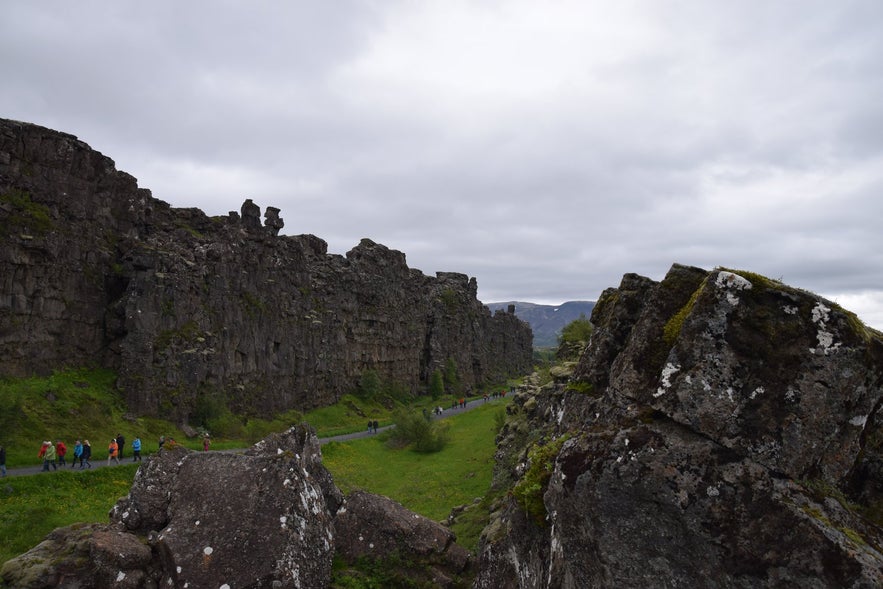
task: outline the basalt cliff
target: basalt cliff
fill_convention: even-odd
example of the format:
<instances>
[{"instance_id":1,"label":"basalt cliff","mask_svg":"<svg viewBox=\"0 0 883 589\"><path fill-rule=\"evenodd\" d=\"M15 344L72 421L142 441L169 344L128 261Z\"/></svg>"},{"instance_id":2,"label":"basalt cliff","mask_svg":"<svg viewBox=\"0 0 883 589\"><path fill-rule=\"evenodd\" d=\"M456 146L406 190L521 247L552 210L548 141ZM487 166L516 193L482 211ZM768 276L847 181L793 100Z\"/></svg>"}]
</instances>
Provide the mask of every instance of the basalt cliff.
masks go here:
<instances>
[{"instance_id":1,"label":"basalt cliff","mask_svg":"<svg viewBox=\"0 0 883 589\"><path fill-rule=\"evenodd\" d=\"M594 333L570 376L558 372L558 382L523 387L509 408L510 418L499 437L492 518L482 537L475 588L694 587L872 588L883 584L883 337L830 301L749 272L703 269L674 265L662 282L627 274L618 288L605 290L593 311Z\"/></svg>"},{"instance_id":2,"label":"basalt cliff","mask_svg":"<svg viewBox=\"0 0 883 589\"><path fill-rule=\"evenodd\" d=\"M355 389L367 372L406 394L424 391L433 372L454 366L460 389L470 391L531 369L532 337L529 327L510 312L491 313L478 299L476 280L459 273L439 273L433 278L407 266L404 254L365 239L344 256L328 254L326 242L312 235L284 236L278 208L266 207L264 214L250 199L229 215L210 217L197 209L173 208L138 186L134 177L115 169L114 162L73 136L26 123L0 119L0 376L23 376L68 366L102 366L119 373L118 385L133 413L186 418L201 398L221 399L235 411L268 414L288 409L308 409L329 404Z\"/></svg>"}]
</instances>

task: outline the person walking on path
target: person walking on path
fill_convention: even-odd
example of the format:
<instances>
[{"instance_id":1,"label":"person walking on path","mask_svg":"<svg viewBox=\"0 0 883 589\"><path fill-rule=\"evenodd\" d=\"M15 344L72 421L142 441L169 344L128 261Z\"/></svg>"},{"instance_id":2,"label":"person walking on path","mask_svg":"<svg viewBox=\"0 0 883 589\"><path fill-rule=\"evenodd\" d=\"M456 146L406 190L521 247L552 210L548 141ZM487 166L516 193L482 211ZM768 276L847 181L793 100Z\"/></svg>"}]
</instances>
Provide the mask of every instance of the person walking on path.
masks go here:
<instances>
[{"instance_id":1,"label":"person walking on path","mask_svg":"<svg viewBox=\"0 0 883 589\"><path fill-rule=\"evenodd\" d=\"M67 464L65 458L67 452L67 448L63 441L58 440L56 444L56 452L59 466L64 466Z\"/></svg>"},{"instance_id":2,"label":"person walking on path","mask_svg":"<svg viewBox=\"0 0 883 589\"><path fill-rule=\"evenodd\" d=\"M81 458L81 470L84 464L91 469L92 465L90 461L91 457L91 446L89 440L85 439L83 443Z\"/></svg>"},{"instance_id":3,"label":"person walking on path","mask_svg":"<svg viewBox=\"0 0 883 589\"><path fill-rule=\"evenodd\" d=\"M136 437L133 439L132 444L133 458L133 462L141 461L141 442L140 437Z\"/></svg>"},{"instance_id":4,"label":"person walking on path","mask_svg":"<svg viewBox=\"0 0 883 589\"><path fill-rule=\"evenodd\" d=\"M123 459L123 452L125 443L125 439L121 433L118 433L116 437L116 441L118 449L118 459Z\"/></svg>"},{"instance_id":5,"label":"person walking on path","mask_svg":"<svg viewBox=\"0 0 883 589\"><path fill-rule=\"evenodd\" d=\"M73 460L71 464L71 468L75 468L78 462L82 469L82 462L81 460L83 448L81 441L79 439L76 440L73 452Z\"/></svg>"},{"instance_id":6,"label":"person walking on path","mask_svg":"<svg viewBox=\"0 0 883 589\"><path fill-rule=\"evenodd\" d=\"M116 439L112 438L108 447L108 466L110 466L112 459L118 465L120 464L119 455L119 447Z\"/></svg>"},{"instance_id":7,"label":"person walking on path","mask_svg":"<svg viewBox=\"0 0 883 589\"><path fill-rule=\"evenodd\" d=\"M203 451L208 451L211 443L210 438L208 434L205 434L203 440Z\"/></svg>"},{"instance_id":8,"label":"person walking on path","mask_svg":"<svg viewBox=\"0 0 883 589\"><path fill-rule=\"evenodd\" d=\"M0 477L6 477L7 473L6 464L6 451L5 446L0 445Z\"/></svg>"},{"instance_id":9,"label":"person walking on path","mask_svg":"<svg viewBox=\"0 0 883 589\"><path fill-rule=\"evenodd\" d=\"M49 466L51 465L53 471L57 470L56 459L56 451L51 441L44 442L43 455L43 467L42 471L47 472L49 471Z\"/></svg>"}]
</instances>

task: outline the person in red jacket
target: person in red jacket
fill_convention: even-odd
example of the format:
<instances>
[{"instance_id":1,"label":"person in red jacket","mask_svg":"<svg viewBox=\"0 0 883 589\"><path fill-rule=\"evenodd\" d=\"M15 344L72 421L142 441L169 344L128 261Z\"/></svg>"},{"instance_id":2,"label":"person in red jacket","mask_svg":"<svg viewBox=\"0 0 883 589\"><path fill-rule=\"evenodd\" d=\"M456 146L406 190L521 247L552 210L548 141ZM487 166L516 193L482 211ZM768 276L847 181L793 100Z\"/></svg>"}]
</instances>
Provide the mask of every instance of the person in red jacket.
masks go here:
<instances>
[{"instance_id":1,"label":"person in red jacket","mask_svg":"<svg viewBox=\"0 0 883 589\"><path fill-rule=\"evenodd\" d=\"M58 465L64 466L66 463L65 456L67 452L67 448L63 441L58 440L56 444L56 452L58 463Z\"/></svg>"}]
</instances>

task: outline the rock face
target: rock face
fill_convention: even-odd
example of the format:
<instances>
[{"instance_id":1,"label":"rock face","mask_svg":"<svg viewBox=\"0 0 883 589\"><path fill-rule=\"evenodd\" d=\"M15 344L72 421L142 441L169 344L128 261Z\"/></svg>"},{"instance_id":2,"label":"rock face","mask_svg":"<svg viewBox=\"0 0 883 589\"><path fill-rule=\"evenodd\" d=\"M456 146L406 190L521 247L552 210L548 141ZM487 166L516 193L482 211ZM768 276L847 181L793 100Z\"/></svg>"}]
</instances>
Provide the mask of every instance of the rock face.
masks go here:
<instances>
[{"instance_id":1,"label":"rock face","mask_svg":"<svg viewBox=\"0 0 883 589\"><path fill-rule=\"evenodd\" d=\"M175 209L137 186L136 179L115 169L114 163L73 136L0 118L0 376L23 376L65 366L98 364L119 372L119 385L134 413L185 418L202 399L222 400L236 410L269 414L290 408L307 409L335 402L371 371L396 389L415 394L425 389L433 372L454 364L460 385L468 391L530 369L532 361L531 329L509 312L492 313L476 299L476 281L458 273L440 273L432 278L406 266L405 255L365 239L344 256L327 254L327 243L312 235L278 236L284 224L277 208L267 207L262 224L259 206L248 199L239 212L212 218L195 209Z\"/></svg>"},{"instance_id":2,"label":"rock face","mask_svg":"<svg viewBox=\"0 0 883 589\"><path fill-rule=\"evenodd\" d=\"M171 444L147 459L137 474L128 496L120 500L110 513L110 525L77 525L53 531L38 547L6 563L0 573L7 586L25 589L103 587L142 589L161 587L258 587L314 589L329 586L335 549L345 564L367 558L391 569L404 561L410 568L399 573L402 578L419 579L441 587L459 587L472 562L468 553L454 543L454 537L448 529L407 510L388 499L360 492L345 500L322 464L318 440L309 428L299 427L265 439L243 455L219 452L195 452Z\"/></svg>"},{"instance_id":3,"label":"rock face","mask_svg":"<svg viewBox=\"0 0 883 589\"><path fill-rule=\"evenodd\" d=\"M434 587L449 587L460 586L461 575L470 568L472 558L467 550L456 544L454 534L446 528L422 516L415 514L388 498L359 491L347 497L345 506L339 510L335 522L337 553L345 563L354 564L363 559L383 560L392 555L405 556L412 561L420 564L419 568L412 566L397 579L404 586L414 586L420 583L427 583Z\"/></svg>"},{"instance_id":4,"label":"rock face","mask_svg":"<svg viewBox=\"0 0 883 589\"><path fill-rule=\"evenodd\" d=\"M709 271L675 265L661 283L626 274L619 289L605 290L592 315L595 331L569 383L524 388L516 397L511 417L500 438L495 486L502 494L482 539L476 587L878 587L883 585L883 471L881 465L883 382L883 345L880 334L863 327L855 317L820 297L747 272Z\"/></svg>"}]
</instances>

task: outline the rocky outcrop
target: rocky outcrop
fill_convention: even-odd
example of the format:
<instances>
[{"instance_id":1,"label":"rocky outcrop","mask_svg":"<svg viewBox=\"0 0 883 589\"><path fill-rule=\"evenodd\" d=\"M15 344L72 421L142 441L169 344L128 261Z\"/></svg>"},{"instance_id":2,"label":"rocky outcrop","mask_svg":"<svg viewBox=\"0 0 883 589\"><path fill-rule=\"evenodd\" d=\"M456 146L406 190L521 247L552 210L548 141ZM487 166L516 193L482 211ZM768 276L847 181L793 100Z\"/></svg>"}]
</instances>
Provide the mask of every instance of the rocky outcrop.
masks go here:
<instances>
[{"instance_id":1,"label":"rocky outcrop","mask_svg":"<svg viewBox=\"0 0 883 589\"><path fill-rule=\"evenodd\" d=\"M491 522L483 534L475 587L877 587L883 584L883 540L880 407L883 402L883 338L832 302L754 274L720 269L709 271L676 265L660 283L626 274L619 289L605 290L592 315L595 331L569 383L523 388L511 409L511 418L501 435L495 484L499 496Z\"/></svg>"},{"instance_id":2,"label":"rocky outcrop","mask_svg":"<svg viewBox=\"0 0 883 589\"><path fill-rule=\"evenodd\" d=\"M310 429L302 426L264 439L242 455L222 452L196 452L171 444L143 462L129 493L111 510L109 525L75 525L53 531L38 547L6 563L0 573L7 586L28 589L59 587L117 587L140 589L155 587L229 587L319 588L331 585L332 562L336 552L344 563L353 564L369 560L391 570L399 566L398 579L422 580L440 587L463 587L471 562L468 552L455 544L453 534L443 526L411 512L388 499L361 492L345 499L322 464L318 440Z\"/></svg>"},{"instance_id":3,"label":"rocky outcrop","mask_svg":"<svg viewBox=\"0 0 883 589\"><path fill-rule=\"evenodd\" d=\"M404 254L365 239L344 256L328 254L326 242L312 235L278 236L284 223L277 208L267 207L262 223L260 207L248 198L239 212L212 218L195 209L176 209L154 198L129 175L115 169L114 162L70 135L15 121L0 121L0 376L23 376L65 366L104 366L119 372L119 386L134 413L186 418L202 400L222 401L237 411L266 414L288 409L307 409L332 403L355 388L364 375L371 372L395 389L413 395L425 390L433 371L455 365L459 383L467 392L529 370L533 359L530 328L511 313L491 312L477 300L476 280L455 272L427 276L407 266Z\"/></svg>"},{"instance_id":4,"label":"rocky outcrop","mask_svg":"<svg viewBox=\"0 0 883 589\"><path fill-rule=\"evenodd\" d=\"M401 586L415 586L421 583L434 587L463 587L463 575L469 571L472 559L468 551L455 543L456 538L451 531L435 522L408 510L399 504L385 497L357 491L347 497L345 505L338 512L335 523L337 553L347 565L357 565L362 560L381 562L388 569L399 569L387 574L391 582Z\"/></svg>"}]
</instances>

